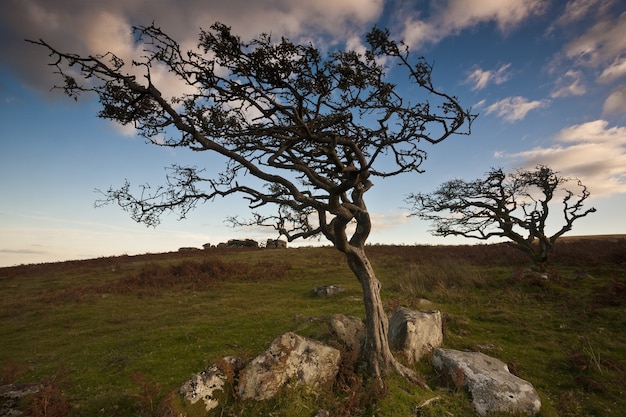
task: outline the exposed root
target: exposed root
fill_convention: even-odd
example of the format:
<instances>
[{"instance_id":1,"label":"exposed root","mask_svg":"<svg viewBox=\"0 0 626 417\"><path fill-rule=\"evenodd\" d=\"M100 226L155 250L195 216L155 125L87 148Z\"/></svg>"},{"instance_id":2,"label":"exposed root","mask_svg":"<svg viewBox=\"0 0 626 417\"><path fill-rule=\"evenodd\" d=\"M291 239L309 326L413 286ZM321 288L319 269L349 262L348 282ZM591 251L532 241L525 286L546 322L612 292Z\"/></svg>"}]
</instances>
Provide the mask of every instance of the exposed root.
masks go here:
<instances>
[{"instance_id":1,"label":"exposed root","mask_svg":"<svg viewBox=\"0 0 626 417\"><path fill-rule=\"evenodd\" d=\"M411 382L417 385L426 390L431 391L431 389L426 383L420 375L419 375L413 370L407 367L394 358L391 363L394 370L399 374Z\"/></svg>"}]
</instances>

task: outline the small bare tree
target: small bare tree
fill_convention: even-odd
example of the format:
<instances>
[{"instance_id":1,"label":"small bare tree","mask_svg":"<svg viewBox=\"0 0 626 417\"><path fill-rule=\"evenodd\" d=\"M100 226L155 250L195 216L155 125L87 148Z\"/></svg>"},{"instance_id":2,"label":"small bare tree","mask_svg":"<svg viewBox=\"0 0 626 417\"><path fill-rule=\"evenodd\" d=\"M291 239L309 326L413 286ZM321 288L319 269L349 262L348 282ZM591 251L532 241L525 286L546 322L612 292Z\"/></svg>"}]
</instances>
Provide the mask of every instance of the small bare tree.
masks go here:
<instances>
[{"instance_id":1,"label":"small bare tree","mask_svg":"<svg viewBox=\"0 0 626 417\"><path fill-rule=\"evenodd\" d=\"M452 180L444 183L431 193L426 194L420 193L410 194L405 201L412 203L411 215L433 222L432 234L438 236L448 236L453 235L482 240L486 240L493 237L502 237L510 239L515 247L523 251L530 257L534 269L543 272L557 239L570 230L575 221L596 211L595 207L583 211L583 204L590 194L580 180L564 177L546 166L538 166L533 170L519 170L506 175L501 168L489 170L485 178L467 182L459 179ZM564 224L550 236L546 230L550 206L559 190L563 192L562 209ZM578 194L563 185L575 183Z\"/></svg>"},{"instance_id":2,"label":"small bare tree","mask_svg":"<svg viewBox=\"0 0 626 417\"><path fill-rule=\"evenodd\" d=\"M137 221L156 226L162 213L175 210L182 218L199 203L208 202L217 197L238 194L248 200L254 216L248 221L232 220L237 224L270 225L289 240L323 235L343 254L362 287L366 318L366 339L363 357L372 376L379 378L392 369L415 381L415 373L398 362L390 352L387 337L387 319L380 296L380 284L364 250L372 226L364 197L374 179L418 171L426 153L417 146L421 139L435 144L455 133L468 134L473 116L461 107L456 98L436 90L431 81L431 67L423 58L411 59L407 46L391 40L387 31L374 29L366 35L367 49L363 54L352 51L335 51L325 56L311 44L295 44L284 38L275 40L265 34L245 43L226 26L217 22L207 31L201 31L197 50L183 51L178 43L153 25L134 28L135 39L145 46L143 58L131 63L132 75L119 57L112 54L81 56L60 51L43 40L29 42L45 47L53 58L52 65L62 78L64 92L75 99L82 92L94 92L103 106L98 116L134 126L150 142L159 146L186 147L195 151L217 153L226 159L225 169L218 176L208 176L196 166L173 165L164 186L153 189L145 187L134 193L129 183L105 193L104 203L116 202ZM165 98L152 71L165 68L192 91L170 99ZM399 89L387 76L393 69L393 75L408 78L421 95L412 103L405 87ZM260 210L270 204L278 209L275 213Z\"/></svg>"}]
</instances>

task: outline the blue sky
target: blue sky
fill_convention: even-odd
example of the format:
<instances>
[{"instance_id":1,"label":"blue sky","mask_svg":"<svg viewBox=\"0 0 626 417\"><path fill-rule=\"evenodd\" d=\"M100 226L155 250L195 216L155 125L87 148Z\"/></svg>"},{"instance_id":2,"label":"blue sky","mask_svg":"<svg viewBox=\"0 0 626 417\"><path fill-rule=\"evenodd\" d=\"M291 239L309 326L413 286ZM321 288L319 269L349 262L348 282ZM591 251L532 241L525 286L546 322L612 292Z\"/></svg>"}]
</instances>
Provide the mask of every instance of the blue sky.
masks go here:
<instances>
[{"instance_id":1,"label":"blue sky","mask_svg":"<svg viewBox=\"0 0 626 417\"><path fill-rule=\"evenodd\" d=\"M442 182L454 178L475 179L497 165L509 170L545 164L567 176L579 177L590 189L597 212L575 224L572 235L626 234L626 220L623 214L626 203L626 3L622 0L442 0L434 1L332 0L186 1L115 0L79 3L69 0L3 0L0 8L0 174L0 266L126 254L171 251L181 247L223 242L231 238L252 238L260 241L276 236L265 230L228 228L223 221L228 214L249 214L245 201L234 197L201 206L183 221L169 215L156 229L137 224L115 205L95 209L96 190L122 185L125 178L136 184L163 182L165 167L177 162L211 165L211 156L149 146L132 132L95 117L99 104L88 96L76 103L49 89L55 82L46 53L22 40L43 38L62 50L93 53L112 51L127 59L137 50L130 35L130 26L155 23L187 47L194 46L199 29L220 20L246 39L263 32L286 36L295 41L311 41L324 48L342 47L361 48L363 35L374 25L389 28L396 39L404 39L415 55L423 55L434 65L433 82L479 114L470 137L453 137L436 146L423 145L429 156L423 166L425 173L377 181L366 197L374 223L369 243L424 244L477 243L469 240L434 238L428 232L429 225L415 218L407 218L403 200L409 192L428 192ZM165 90L177 88L166 75L162 77Z\"/></svg>"}]
</instances>

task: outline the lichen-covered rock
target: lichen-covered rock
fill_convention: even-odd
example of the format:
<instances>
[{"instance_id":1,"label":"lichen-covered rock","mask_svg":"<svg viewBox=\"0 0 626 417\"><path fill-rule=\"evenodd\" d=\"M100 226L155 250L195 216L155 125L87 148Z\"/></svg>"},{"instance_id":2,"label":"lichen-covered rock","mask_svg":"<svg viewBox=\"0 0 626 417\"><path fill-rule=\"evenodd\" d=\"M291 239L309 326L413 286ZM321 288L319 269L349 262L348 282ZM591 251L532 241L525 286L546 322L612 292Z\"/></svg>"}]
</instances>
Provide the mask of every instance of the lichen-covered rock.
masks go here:
<instances>
[{"instance_id":1,"label":"lichen-covered rock","mask_svg":"<svg viewBox=\"0 0 626 417\"><path fill-rule=\"evenodd\" d=\"M179 390L179 392L185 400L192 404L203 401L207 411L216 408L226 396L225 389L226 384L233 384L237 372L243 368L243 362L240 358L234 357L225 357L221 363L212 365L206 370L192 376Z\"/></svg>"},{"instance_id":2,"label":"lichen-covered rock","mask_svg":"<svg viewBox=\"0 0 626 417\"><path fill-rule=\"evenodd\" d=\"M468 389L472 397L473 404L478 415L484 416L492 412L521 413L531 416L535 416L539 413L541 405L540 399L532 384L510 373L506 364L499 360L478 352L465 352L449 349L435 349L432 358L432 363L435 368L448 376L455 386Z\"/></svg>"},{"instance_id":3,"label":"lichen-covered rock","mask_svg":"<svg viewBox=\"0 0 626 417\"><path fill-rule=\"evenodd\" d=\"M289 383L302 384L309 386L322 386L334 380L339 369L340 355L339 350L310 339L289 332L275 339L267 350L251 361L240 373L238 391L240 398L245 399L265 400L274 396L281 387Z\"/></svg>"},{"instance_id":4,"label":"lichen-covered rock","mask_svg":"<svg viewBox=\"0 0 626 417\"><path fill-rule=\"evenodd\" d=\"M443 340L442 317L440 311L421 312L402 307L396 310L389 321L389 332L388 337L391 347L402 352L409 362L417 362L426 354L430 353L433 349L442 345Z\"/></svg>"},{"instance_id":5,"label":"lichen-covered rock","mask_svg":"<svg viewBox=\"0 0 626 417\"><path fill-rule=\"evenodd\" d=\"M329 324L332 332L337 338L341 342L349 349L356 351L360 350L361 344L365 334L365 326L363 320L360 318L352 316L348 316L341 314L334 314L329 319Z\"/></svg>"},{"instance_id":6,"label":"lichen-covered rock","mask_svg":"<svg viewBox=\"0 0 626 417\"><path fill-rule=\"evenodd\" d=\"M9 384L0 386L0 416L21 416L24 414L20 407L20 406L25 399L34 395L40 392L43 387L41 385L29 384L19 384Z\"/></svg>"}]
</instances>

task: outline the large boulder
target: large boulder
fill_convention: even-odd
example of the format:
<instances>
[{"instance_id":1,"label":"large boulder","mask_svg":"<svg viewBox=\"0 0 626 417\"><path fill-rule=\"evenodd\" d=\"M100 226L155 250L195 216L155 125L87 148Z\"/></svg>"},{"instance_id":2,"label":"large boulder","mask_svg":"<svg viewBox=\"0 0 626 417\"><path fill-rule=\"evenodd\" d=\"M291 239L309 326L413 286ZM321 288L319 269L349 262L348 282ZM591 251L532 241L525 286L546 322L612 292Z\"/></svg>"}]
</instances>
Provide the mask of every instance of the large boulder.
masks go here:
<instances>
[{"instance_id":1,"label":"large boulder","mask_svg":"<svg viewBox=\"0 0 626 417\"><path fill-rule=\"evenodd\" d=\"M478 352L463 352L455 350L438 348L434 350L432 358L433 366L448 377L456 387L466 389L470 392L477 415L484 416L492 412L520 413L532 416L539 414L541 404L540 399L532 384L510 373L506 364L497 359Z\"/></svg>"},{"instance_id":2,"label":"large boulder","mask_svg":"<svg viewBox=\"0 0 626 417\"><path fill-rule=\"evenodd\" d=\"M343 345L350 350L359 351L365 334L365 326L363 320L357 317L340 314L336 314L329 317L329 325L332 332Z\"/></svg>"},{"instance_id":3,"label":"large boulder","mask_svg":"<svg viewBox=\"0 0 626 417\"><path fill-rule=\"evenodd\" d=\"M389 321L389 330L388 337L391 347L401 352L410 363L419 361L424 355L429 353L435 348L441 346L443 341L442 316L439 311L422 312L400 307L394 313Z\"/></svg>"},{"instance_id":4,"label":"large boulder","mask_svg":"<svg viewBox=\"0 0 626 417\"><path fill-rule=\"evenodd\" d=\"M245 399L263 400L271 398L278 392L280 388L288 383L303 384L309 386L322 386L334 380L339 369L340 355L339 350L310 339L289 332L275 339L267 350L251 361L240 373L238 391L240 398Z\"/></svg>"},{"instance_id":5,"label":"large boulder","mask_svg":"<svg viewBox=\"0 0 626 417\"><path fill-rule=\"evenodd\" d=\"M200 401L204 403L206 411L216 408L221 403L223 403L227 395L226 390L226 385L234 383L235 376L243 367L243 359L229 356L224 358L220 363L212 365L206 370L194 375L186 382L182 386L179 391L182 397L192 405Z\"/></svg>"}]
</instances>

